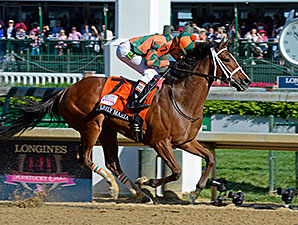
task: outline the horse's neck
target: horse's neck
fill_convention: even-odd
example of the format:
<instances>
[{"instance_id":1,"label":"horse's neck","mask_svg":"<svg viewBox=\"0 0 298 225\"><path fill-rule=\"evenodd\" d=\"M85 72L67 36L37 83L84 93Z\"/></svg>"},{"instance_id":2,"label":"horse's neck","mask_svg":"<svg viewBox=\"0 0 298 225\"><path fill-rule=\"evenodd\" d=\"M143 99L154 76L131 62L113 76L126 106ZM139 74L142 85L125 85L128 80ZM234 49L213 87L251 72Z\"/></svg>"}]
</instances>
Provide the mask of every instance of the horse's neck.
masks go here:
<instances>
[{"instance_id":1,"label":"horse's neck","mask_svg":"<svg viewBox=\"0 0 298 225\"><path fill-rule=\"evenodd\" d=\"M202 112L204 104L208 94L210 87L208 80L204 77L193 75L188 77L187 77L176 85L175 86L175 96L180 105L183 105L183 109L188 111L191 115L197 115ZM204 59L199 62L195 68L195 72L206 74L210 74L210 62L209 57L205 57Z\"/></svg>"}]
</instances>

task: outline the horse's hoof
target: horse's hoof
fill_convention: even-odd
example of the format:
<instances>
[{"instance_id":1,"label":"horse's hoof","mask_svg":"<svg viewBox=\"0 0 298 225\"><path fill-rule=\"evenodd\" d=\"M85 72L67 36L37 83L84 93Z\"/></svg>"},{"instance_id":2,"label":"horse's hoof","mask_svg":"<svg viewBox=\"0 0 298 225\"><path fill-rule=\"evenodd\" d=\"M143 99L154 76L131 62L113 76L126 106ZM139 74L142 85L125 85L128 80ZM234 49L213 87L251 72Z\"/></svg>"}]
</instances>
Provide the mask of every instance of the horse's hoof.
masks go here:
<instances>
[{"instance_id":1,"label":"horse's hoof","mask_svg":"<svg viewBox=\"0 0 298 225\"><path fill-rule=\"evenodd\" d=\"M197 194L195 192L191 192L189 195L189 201L191 204L195 204L194 203L197 198Z\"/></svg>"},{"instance_id":2,"label":"horse's hoof","mask_svg":"<svg viewBox=\"0 0 298 225\"><path fill-rule=\"evenodd\" d=\"M116 200L117 199L119 194L119 190L118 187L109 187L109 193L114 200Z\"/></svg>"},{"instance_id":3,"label":"horse's hoof","mask_svg":"<svg viewBox=\"0 0 298 225\"><path fill-rule=\"evenodd\" d=\"M145 176L138 178L135 180L135 184L141 185L145 183L143 182L147 182L149 179Z\"/></svg>"},{"instance_id":4,"label":"horse's hoof","mask_svg":"<svg viewBox=\"0 0 298 225\"><path fill-rule=\"evenodd\" d=\"M141 200L143 202L141 203L149 204L153 204L154 203L152 199L148 196L143 196Z\"/></svg>"}]
</instances>

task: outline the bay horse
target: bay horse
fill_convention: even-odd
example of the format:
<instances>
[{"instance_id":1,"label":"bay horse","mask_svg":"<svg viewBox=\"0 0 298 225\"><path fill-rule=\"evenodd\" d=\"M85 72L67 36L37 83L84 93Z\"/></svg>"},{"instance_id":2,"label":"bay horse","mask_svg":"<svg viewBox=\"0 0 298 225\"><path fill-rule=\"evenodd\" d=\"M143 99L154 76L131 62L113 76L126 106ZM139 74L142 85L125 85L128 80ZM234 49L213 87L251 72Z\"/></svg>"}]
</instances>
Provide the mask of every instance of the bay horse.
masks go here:
<instances>
[{"instance_id":1,"label":"bay horse","mask_svg":"<svg viewBox=\"0 0 298 225\"><path fill-rule=\"evenodd\" d=\"M206 161L206 167L194 191L190 193L190 201L195 201L207 182L210 171L214 163L213 155L207 150L195 139L202 124L204 103L212 83L215 79L220 79L234 87L239 91L247 90L251 81L227 49L228 39L224 39L219 42L197 42L195 48L180 61L176 69L171 72L176 78L171 84L164 84L162 88L155 96L144 121L143 140L144 144L152 147L169 167L173 171L171 175L158 179L139 179L138 184L148 185L154 188L169 182L178 180L182 172L173 153L173 148L179 148L202 158ZM19 108L19 114L7 115L3 120L0 129L0 137L6 138L36 126L46 114L61 116L69 125L80 133L81 141L76 157L79 163L99 174L107 181L111 195L116 199L118 195L118 187L114 176L91 161L91 151L97 140L99 140L103 148L106 166L122 183L126 185L133 195L139 198L144 202L152 202L148 195L142 192L125 174L120 167L118 156L117 131L129 138L133 138L129 122L124 121L95 111L107 78L88 77L40 101L27 100L23 107Z\"/></svg>"}]
</instances>

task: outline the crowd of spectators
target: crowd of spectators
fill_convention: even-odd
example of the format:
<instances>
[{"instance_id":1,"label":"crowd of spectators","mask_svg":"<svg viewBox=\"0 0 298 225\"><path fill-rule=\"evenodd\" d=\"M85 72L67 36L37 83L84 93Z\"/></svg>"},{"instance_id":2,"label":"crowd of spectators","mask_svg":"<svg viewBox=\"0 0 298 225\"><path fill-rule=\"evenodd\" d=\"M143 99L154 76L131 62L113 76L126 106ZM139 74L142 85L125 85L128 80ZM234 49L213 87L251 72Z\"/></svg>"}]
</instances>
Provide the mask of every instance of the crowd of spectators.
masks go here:
<instances>
[{"instance_id":1,"label":"crowd of spectators","mask_svg":"<svg viewBox=\"0 0 298 225\"><path fill-rule=\"evenodd\" d=\"M249 42L250 49L253 54L258 57L261 58L268 53L268 42L278 42L279 34L282 29L285 22L285 18L281 18L276 13L273 17L267 16L264 18L258 19L247 25L247 23L243 21L239 21L239 27L236 33L234 21L226 21L220 22L218 19L214 18L209 21L202 23L199 27L195 21L192 21L185 24L194 27L194 32L197 36L197 40L200 41L213 40L217 41L229 36L232 42L235 40L236 34L238 39L243 42ZM277 57L277 44L272 46L272 51L273 57ZM182 31L182 27L177 27L177 32Z\"/></svg>"},{"instance_id":2,"label":"crowd of spectators","mask_svg":"<svg viewBox=\"0 0 298 225\"><path fill-rule=\"evenodd\" d=\"M28 21L23 22L21 19L16 23L11 19L5 22L0 20L0 39L16 39L20 40L31 39L30 48L31 55L40 55L40 46L48 41L55 40L54 50L57 55L64 55L65 49L70 48L74 52L81 52L79 40L90 40L86 47L93 53L98 53L104 48L103 43L113 39L113 35L112 31L106 29L99 19L94 19L91 23L88 19L74 20L69 21L66 17L60 17L51 27L48 25L43 26L41 31L38 22L27 23ZM238 40L243 40L249 42L251 50L257 57L262 57L268 53L268 41L277 43L279 34L284 23L284 18L281 18L276 14L271 17L267 16L263 18L256 18L248 23L247 21L239 21L238 31L236 33L234 21L227 21L212 17L207 21L199 21L203 23L193 21L186 24L193 27L198 41L215 40L220 40L228 35L233 42L237 34ZM18 51L22 54L26 48L26 44L18 44ZM277 45L273 47L272 52L276 55L277 49ZM0 42L0 54L3 54L3 46ZM177 27L177 32L182 31L182 27ZM40 33L42 32L42 41ZM80 21L84 22L81 25Z\"/></svg>"},{"instance_id":3,"label":"crowd of spectators","mask_svg":"<svg viewBox=\"0 0 298 225\"><path fill-rule=\"evenodd\" d=\"M30 51L31 55L40 55L40 47L42 44L46 45L48 41L55 41L54 48L55 53L60 56L64 54L66 48L70 48L74 52L80 52L80 40L91 40L84 46L93 53L99 53L103 48L105 42L113 40L113 35L112 31L106 29L105 25L100 23L100 19L97 19L91 24L88 19L84 19L83 25L73 26L71 28L62 26L62 22L59 20L57 20L54 27L49 27L49 25L44 25L40 31L40 25L36 22L29 24L25 23L21 20L17 23L13 22L15 21L11 19L6 22L0 20L0 39L7 39L26 40L30 39ZM19 53L23 54L25 49L28 47L25 42L21 42L17 44ZM0 54L4 54L4 45L0 42ZM68 40L74 40L72 41L66 41Z\"/></svg>"}]
</instances>

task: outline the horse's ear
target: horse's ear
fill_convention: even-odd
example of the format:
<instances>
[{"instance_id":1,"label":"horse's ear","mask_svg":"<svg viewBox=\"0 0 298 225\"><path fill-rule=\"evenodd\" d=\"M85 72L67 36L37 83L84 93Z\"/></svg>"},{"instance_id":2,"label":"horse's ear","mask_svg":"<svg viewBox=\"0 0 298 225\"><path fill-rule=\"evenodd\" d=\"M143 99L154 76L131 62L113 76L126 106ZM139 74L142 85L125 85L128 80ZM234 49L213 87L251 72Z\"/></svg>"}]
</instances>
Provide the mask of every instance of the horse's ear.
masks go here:
<instances>
[{"instance_id":1,"label":"horse's ear","mask_svg":"<svg viewBox=\"0 0 298 225\"><path fill-rule=\"evenodd\" d=\"M230 40L228 36L224 38L223 37L220 43L219 44L219 49L223 49L223 48L227 47L229 40Z\"/></svg>"}]
</instances>

